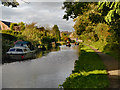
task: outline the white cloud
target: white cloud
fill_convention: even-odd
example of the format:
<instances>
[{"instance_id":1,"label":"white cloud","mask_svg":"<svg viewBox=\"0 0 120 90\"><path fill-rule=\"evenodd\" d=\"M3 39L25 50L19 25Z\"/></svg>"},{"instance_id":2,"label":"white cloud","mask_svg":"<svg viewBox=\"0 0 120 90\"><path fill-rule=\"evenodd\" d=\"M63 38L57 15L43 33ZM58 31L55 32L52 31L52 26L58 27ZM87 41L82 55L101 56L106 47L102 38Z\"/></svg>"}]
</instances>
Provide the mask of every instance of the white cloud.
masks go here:
<instances>
[{"instance_id":1,"label":"white cloud","mask_svg":"<svg viewBox=\"0 0 120 90\"><path fill-rule=\"evenodd\" d=\"M23 0L26 2L62 2L66 0L64 0Z\"/></svg>"},{"instance_id":2,"label":"white cloud","mask_svg":"<svg viewBox=\"0 0 120 90\"><path fill-rule=\"evenodd\" d=\"M62 19L62 18L64 14L64 10L61 9L62 5L62 2L32 2L29 4L28 4L21 2L19 7L15 8L6 7L2 6L2 19L5 20L15 22L20 22L22 21L27 23L34 22L38 22L36 23L40 24L40 26L48 25L52 26L56 24L58 25L61 31L68 30L68 31L72 31L73 29L72 27L74 23L73 22L72 20L68 21Z\"/></svg>"}]
</instances>

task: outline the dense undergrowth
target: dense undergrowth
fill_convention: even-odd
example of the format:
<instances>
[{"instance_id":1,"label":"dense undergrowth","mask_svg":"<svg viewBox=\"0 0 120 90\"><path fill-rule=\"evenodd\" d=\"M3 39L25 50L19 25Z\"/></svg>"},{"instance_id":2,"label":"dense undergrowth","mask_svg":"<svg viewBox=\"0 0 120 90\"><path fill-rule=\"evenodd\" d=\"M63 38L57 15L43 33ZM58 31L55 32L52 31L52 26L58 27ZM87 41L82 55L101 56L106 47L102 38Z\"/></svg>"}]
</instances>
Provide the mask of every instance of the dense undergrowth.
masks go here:
<instances>
[{"instance_id":1,"label":"dense undergrowth","mask_svg":"<svg viewBox=\"0 0 120 90\"><path fill-rule=\"evenodd\" d=\"M71 75L67 78L66 77L66 81L62 84L63 88L107 88L109 84L108 76L107 75L106 68L100 58L97 53L96 53L91 49L87 46L85 46L81 48L80 55L78 59L78 60L75 61L75 63L74 70L73 70Z\"/></svg>"},{"instance_id":2,"label":"dense undergrowth","mask_svg":"<svg viewBox=\"0 0 120 90\"><path fill-rule=\"evenodd\" d=\"M2 58L4 59L6 57L6 53L9 49L10 48L14 46L14 42L19 39L18 38L18 37L14 35L7 33L0 33L2 37Z\"/></svg>"}]
</instances>

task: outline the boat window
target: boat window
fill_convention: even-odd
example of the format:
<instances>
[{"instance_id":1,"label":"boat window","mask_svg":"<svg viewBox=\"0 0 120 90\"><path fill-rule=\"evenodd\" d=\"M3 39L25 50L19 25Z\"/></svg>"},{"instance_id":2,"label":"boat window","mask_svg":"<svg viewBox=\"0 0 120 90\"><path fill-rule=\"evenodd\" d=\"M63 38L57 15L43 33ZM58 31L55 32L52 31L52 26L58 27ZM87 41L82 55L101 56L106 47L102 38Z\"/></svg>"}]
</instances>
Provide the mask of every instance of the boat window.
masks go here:
<instances>
[{"instance_id":1,"label":"boat window","mask_svg":"<svg viewBox=\"0 0 120 90\"><path fill-rule=\"evenodd\" d=\"M15 51L15 49L11 49L8 51Z\"/></svg>"},{"instance_id":2,"label":"boat window","mask_svg":"<svg viewBox=\"0 0 120 90\"><path fill-rule=\"evenodd\" d=\"M22 49L16 49L16 51L20 52L24 52L23 51Z\"/></svg>"}]
</instances>

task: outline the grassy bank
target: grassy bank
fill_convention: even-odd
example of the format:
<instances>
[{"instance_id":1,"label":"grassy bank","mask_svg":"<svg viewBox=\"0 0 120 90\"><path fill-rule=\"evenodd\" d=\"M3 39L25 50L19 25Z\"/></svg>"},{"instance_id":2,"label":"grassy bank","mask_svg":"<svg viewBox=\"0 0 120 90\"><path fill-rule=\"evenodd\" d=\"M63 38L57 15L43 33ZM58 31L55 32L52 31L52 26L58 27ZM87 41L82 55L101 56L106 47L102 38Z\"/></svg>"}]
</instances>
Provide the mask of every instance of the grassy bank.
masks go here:
<instances>
[{"instance_id":1,"label":"grassy bank","mask_svg":"<svg viewBox=\"0 0 120 90\"><path fill-rule=\"evenodd\" d=\"M109 81L107 75L106 69L103 63L99 57L98 54L97 54L87 46L83 46L81 49L79 58L77 58L79 59L75 61L75 64L74 69L71 75L67 78L66 79L64 83L62 84L63 88L104 88L108 87Z\"/></svg>"},{"instance_id":2,"label":"grassy bank","mask_svg":"<svg viewBox=\"0 0 120 90\"><path fill-rule=\"evenodd\" d=\"M119 46L115 44L108 44L101 41L94 42L90 42L86 41L84 43L93 47L104 53L105 53L115 58L115 59L120 61L120 53Z\"/></svg>"}]
</instances>

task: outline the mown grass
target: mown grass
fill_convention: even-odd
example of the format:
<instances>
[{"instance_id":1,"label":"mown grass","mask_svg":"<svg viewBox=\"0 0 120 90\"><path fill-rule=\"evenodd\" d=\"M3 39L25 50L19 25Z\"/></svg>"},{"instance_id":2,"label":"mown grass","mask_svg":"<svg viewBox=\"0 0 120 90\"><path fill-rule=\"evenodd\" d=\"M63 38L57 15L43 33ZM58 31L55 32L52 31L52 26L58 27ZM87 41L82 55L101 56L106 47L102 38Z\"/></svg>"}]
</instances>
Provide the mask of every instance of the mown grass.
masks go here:
<instances>
[{"instance_id":1,"label":"mown grass","mask_svg":"<svg viewBox=\"0 0 120 90\"><path fill-rule=\"evenodd\" d=\"M71 75L67 78L66 79L64 83L62 84L63 88L107 88L109 84L109 82L107 74L106 68L100 58L97 53L96 53L91 49L87 46L85 46L81 48L80 56L79 56L78 60L76 60L74 68L74 70L73 70Z\"/></svg>"}]
</instances>

